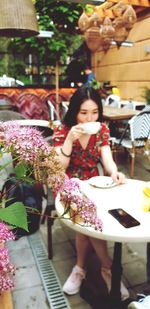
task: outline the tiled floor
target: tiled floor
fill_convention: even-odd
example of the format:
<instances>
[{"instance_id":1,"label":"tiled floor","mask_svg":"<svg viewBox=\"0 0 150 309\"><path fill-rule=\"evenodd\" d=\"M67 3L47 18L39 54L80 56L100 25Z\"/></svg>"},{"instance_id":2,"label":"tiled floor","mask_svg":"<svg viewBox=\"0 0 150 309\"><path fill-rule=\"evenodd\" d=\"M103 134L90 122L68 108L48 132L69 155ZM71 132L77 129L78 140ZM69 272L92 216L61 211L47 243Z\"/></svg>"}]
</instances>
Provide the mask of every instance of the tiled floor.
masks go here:
<instances>
[{"instance_id":1,"label":"tiled floor","mask_svg":"<svg viewBox=\"0 0 150 309\"><path fill-rule=\"evenodd\" d=\"M17 241L9 243L10 252L12 259L17 267L15 279L16 283L13 294L14 309L50 309L47 299L37 267L36 262L33 256L29 242L27 237L23 237ZM74 241L74 232L63 225L59 219L55 219L53 227L53 244L54 256L52 262L57 273L61 284L63 285L72 268L76 259L76 255ZM146 244L131 244L127 243L123 245L123 254L122 258L123 268L123 280L129 289L131 296L135 296L137 292L142 292L146 285ZM94 253L88 258L88 287L96 292L97 289L99 294L103 293L107 293L105 285L103 281L98 274L99 274L99 267L97 259ZM150 167L148 161L139 155L136 161L135 178L150 181ZM71 309L88 309L93 308L78 295L67 297ZM118 165L120 170L124 171L127 177L129 177L129 162L122 156L120 160L118 157ZM47 246L47 231L46 224L41 226L40 231L45 245ZM111 241L108 245L110 256L113 254L113 244ZM101 305L99 309L105 309Z\"/></svg>"},{"instance_id":2,"label":"tiled floor","mask_svg":"<svg viewBox=\"0 0 150 309\"><path fill-rule=\"evenodd\" d=\"M39 274L27 237L22 237L17 241L9 243L9 247L11 259L16 265L15 286L13 293L13 297L14 309L27 309L32 308L39 309L37 308L45 309L49 308Z\"/></svg>"}]
</instances>

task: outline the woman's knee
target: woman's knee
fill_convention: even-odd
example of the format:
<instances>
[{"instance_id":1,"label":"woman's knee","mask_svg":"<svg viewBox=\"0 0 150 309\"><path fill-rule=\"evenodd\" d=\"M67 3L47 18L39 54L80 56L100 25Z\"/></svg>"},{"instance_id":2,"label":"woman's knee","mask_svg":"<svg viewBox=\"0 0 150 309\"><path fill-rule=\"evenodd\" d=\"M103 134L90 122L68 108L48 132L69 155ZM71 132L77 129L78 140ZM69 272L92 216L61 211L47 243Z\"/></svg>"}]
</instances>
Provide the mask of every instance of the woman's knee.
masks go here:
<instances>
[{"instance_id":1,"label":"woman's knee","mask_svg":"<svg viewBox=\"0 0 150 309\"><path fill-rule=\"evenodd\" d=\"M87 243L91 244L88 236L78 233L76 235L76 241L82 243L83 244Z\"/></svg>"}]
</instances>

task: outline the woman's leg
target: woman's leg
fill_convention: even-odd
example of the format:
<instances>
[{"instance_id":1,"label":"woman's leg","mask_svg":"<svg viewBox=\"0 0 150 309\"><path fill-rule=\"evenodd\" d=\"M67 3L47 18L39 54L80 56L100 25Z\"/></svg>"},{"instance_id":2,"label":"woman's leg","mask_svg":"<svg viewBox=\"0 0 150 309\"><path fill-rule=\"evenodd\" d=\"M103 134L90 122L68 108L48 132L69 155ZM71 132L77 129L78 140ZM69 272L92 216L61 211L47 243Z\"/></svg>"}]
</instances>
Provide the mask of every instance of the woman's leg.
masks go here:
<instances>
[{"instance_id":1,"label":"woman's leg","mask_svg":"<svg viewBox=\"0 0 150 309\"><path fill-rule=\"evenodd\" d=\"M111 289L111 270L112 262L108 254L107 246L107 242L106 241L94 238L90 238L90 241L93 247L94 248L98 258L99 258L101 265L101 274L107 286L109 293ZM121 280L120 290L121 292L121 297L123 301L129 297L129 292Z\"/></svg>"},{"instance_id":2,"label":"woman's leg","mask_svg":"<svg viewBox=\"0 0 150 309\"><path fill-rule=\"evenodd\" d=\"M101 267L104 268L111 269L112 262L108 254L107 245L106 241L104 240L93 238L91 238L89 239L97 255L97 256L99 259L101 263Z\"/></svg>"},{"instance_id":3,"label":"woman's leg","mask_svg":"<svg viewBox=\"0 0 150 309\"><path fill-rule=\"evenodd\" d=\"M76 242L77 258L77 264L80 268L85 269L86 265L87 255L92 248L91 241L90 243L89 237L79 233L76 233Z\"/></svg>"},{"instance_id":4,"label":"woman's leg","mask_svg":"<svg viewBox=\"0 0 150 309\"><path fill-rule=\"evenodd\" d=\"M82 282L85 277L86 273L85 271L86 263L86 258L89 251L92 247L88 237L82 234L78 233L76 235L76 242L77 258L77 262L75 266L73 268L71 273L68 278L63 287L63 291L67 294L69 295L73 295L79 292Z\"/></svg>"}]
</instances>

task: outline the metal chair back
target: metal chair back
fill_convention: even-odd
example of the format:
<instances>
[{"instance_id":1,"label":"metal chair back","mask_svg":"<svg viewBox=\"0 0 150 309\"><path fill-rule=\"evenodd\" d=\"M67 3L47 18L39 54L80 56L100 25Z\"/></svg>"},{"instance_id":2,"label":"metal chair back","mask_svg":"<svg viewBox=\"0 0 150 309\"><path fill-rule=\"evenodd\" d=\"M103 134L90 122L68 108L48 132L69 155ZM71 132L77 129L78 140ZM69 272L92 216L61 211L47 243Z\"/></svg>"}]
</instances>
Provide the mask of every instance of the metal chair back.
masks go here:
<instances>
[{"instance_id":1,"label":"metal chair back","mask_svg":"<svg viewBox=\"0 0 150 309\"><path fill-rule=\"evenodd\" d=\"M138 115L134 116L130 121L129 119L130 133L131 137L131 141L134 142L136 147L138 147L143 146L144 142L149 138L150 132L150 111L145 111L143 112L142 112Z\"/></svg>"},{"instance_id":2,"label":"metal chair back","mask_svg":"<svg viewBox=\"0 0 150 309\"><path fill-rule=\"evenodd\" d=\"M17 106L19 110L26 118L31 119L43 119L48 120L49 118L49 114L47 106L44 103L43 105L43 101L41 97L33 93L23 93L21 94L20 94L17 100Z\"/></svg>"},{"instance_id":3,"label":"metal chair back","mask_svg":"<svg viewBox=\"0 0 150 309\"><path fill-rule=\"evenodd\" d=\"M120 139L116 139L114 142L117 146L121 146L126 149L129 153L131 157L131 163L130 174L133 178L134 174L135 155L138 150L143 152L145 154L146 149L148 141L150 140L150 111L142 111L141 113L135 116L130 120L129 120L123 133ZM115 151L115 153L117 149L116 147Z\"/></svg>"},{"instance_id":4,"label":"metal chair back","mask_svg":"<svg viewBox=\"0 0 150 309\"><path fill-rule=\"evenodd\" d=\"M49 111L49 116L51 121L57 120L61 121L60 120L59 114L58 114L54 105L49 99L47 102L47 103Z\"/></svg>"}]
</instances>

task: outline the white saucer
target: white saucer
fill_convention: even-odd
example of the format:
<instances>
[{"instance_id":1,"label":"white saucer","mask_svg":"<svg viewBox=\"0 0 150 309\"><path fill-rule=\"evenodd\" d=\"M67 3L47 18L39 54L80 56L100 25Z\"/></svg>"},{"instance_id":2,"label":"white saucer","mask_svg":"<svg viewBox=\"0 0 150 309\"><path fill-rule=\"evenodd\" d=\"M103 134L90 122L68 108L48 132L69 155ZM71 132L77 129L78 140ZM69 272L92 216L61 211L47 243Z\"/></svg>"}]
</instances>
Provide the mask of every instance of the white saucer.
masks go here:
<instances>
[{"instance_id":1,"label":"white saucer","mask_svg":"<svg viewBox=\"0 0 150 309\"><path fill-rule=\"evenodd\" d=\"M99 188L111 188L117 185L115 182L114 183L111 177L103 176L96 176L91 178L88 181L89 184L94 187Z\"/></svg>"}]
</instances>

